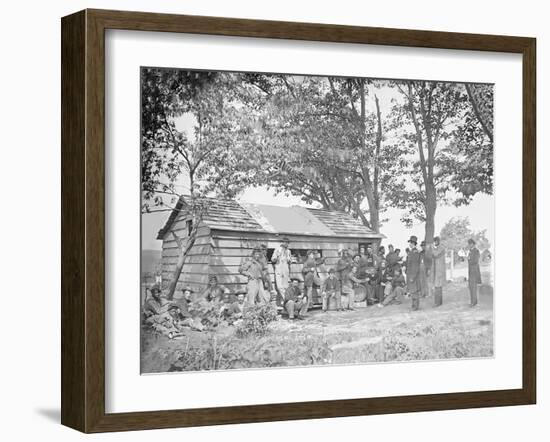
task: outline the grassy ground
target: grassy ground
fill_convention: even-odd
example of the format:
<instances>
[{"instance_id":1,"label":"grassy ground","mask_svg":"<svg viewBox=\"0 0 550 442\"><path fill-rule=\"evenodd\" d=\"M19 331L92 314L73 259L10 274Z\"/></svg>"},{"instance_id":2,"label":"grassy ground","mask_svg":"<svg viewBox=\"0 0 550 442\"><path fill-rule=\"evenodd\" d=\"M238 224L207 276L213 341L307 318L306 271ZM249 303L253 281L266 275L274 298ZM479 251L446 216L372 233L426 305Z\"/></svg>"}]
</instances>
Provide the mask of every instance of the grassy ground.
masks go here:
<instances>
[{"instance_id":1,"label":"grassy ground","mask_svg":"<svg viewBox=\"0 0 550 442\"><path fill-rule=\"evenodd\" d=\"M323 313L317 310L310 311L305 321L291 321L283 319L271 324L267 333L261 336L236 337L232 327L223 327L213 332L189 332L186 336L173 340L147 333L142 335L142 372L184 371L331 364L340 364L460 358L492 357L493 353L493 296L491 290L482 291L477 308L469 308L469 297L466 282L458 281L447 284L444 290L444 305L437 308L433 307L433 300L427 298L421 299L421 311L410 311L410 299L405 299L401 305L393 305L382 309L375 306L359 308L355 311ZM485 282L489 276L483 274Z\"/></svg>"}]
</instances>

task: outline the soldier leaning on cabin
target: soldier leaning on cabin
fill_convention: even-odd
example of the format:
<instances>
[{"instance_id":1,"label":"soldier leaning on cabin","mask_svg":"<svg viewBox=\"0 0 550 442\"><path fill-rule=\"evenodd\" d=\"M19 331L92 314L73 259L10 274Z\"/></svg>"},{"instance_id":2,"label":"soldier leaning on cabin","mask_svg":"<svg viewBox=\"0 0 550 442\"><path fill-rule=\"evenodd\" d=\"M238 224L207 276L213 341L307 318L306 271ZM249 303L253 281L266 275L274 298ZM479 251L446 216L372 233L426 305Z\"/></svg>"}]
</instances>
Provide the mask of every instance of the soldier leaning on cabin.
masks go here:
<instances>
[{"instance_id":1,"label":"soldier leaning on cabin","mask_svg":"<svg viewBox=\"0 0 550 442\"><path fill-rule=\"evenodd\" d=\"M407 290L411 297L412 301L412 310L418 310L420 306L420 292L421 260L420 253L417 248L417 236L411 236L409 240L409 251L407 255L406 262Z\"/></svg>"},{"instance_id":2,"label":"soldier leaning on cabin","mask_svg":"<svg viewBox=\"0 0 550 442\"><path fill-rule=\"evenodd\" d=\"M350 272L353 264L353 261L349 249L343 249L341 256L337 263L336 268L336 272L338 279L342 282L344 279L346 273Z\"/></svg>"},{"instance_id":3,"label":"soldier leaning on cabin","mask_svg":"<svg viewBox=\"0 0 550 442\"><path fill-rule=\"evenodd\" d=\"M246 276L248 280L247 285L247 295L246 302L250 305L254 305L257 300L263 303L267 303L270 299L270 295L265 291L263 283L264 273L265 267L262 261L261 254L261 249L257 248L254 249L252 257L244 260L239 269L239 271L242 275Z\"/></svg>"},{"instance_id":4,"label":"soldier leaning on cabin","mask_svg":"<svg viewBox=\"0 0 550 442\"><path fill-rule=\"evenodd\" d=\"M295 313L297 310L296 319L304 319L304 316L307 312L308 306L307 297L303 295L300 289L299 284L299 279L295 278L291 278L291 285L287 289L285 293L284 307L287 312L290 319L295 319Z\"/></svg>"},{"instance_id":5,"label":"soldier leaning on cabin","mask_svg":"<svg viewBox=\"0 0 550 442\"><path fill-rule=\"evenodd\" d=\"M313 285L320 285L320 279L319 279L317 267L319 263L315 256L315 252L311 250L307 252L307 258L303 265L302 272L304 279L304 283L306 291L306 295L308 300L308 305L311 309L313 301Z\"/></svg>"},{"instance_id":6,"label":"soldier leaning on cabin","mask_svg":"<svg viewBox=\"0 0 550 442\"><path fill-rule=\"evenodd\" d=\"M289 238L284 237L280 246L274 252L271 259L272 262L275 266L275 280L277 289L281 298L284 298L284 295L289 285L291 256L291 252L288 247L289 243Z\"/></svg>"}]
</instances>

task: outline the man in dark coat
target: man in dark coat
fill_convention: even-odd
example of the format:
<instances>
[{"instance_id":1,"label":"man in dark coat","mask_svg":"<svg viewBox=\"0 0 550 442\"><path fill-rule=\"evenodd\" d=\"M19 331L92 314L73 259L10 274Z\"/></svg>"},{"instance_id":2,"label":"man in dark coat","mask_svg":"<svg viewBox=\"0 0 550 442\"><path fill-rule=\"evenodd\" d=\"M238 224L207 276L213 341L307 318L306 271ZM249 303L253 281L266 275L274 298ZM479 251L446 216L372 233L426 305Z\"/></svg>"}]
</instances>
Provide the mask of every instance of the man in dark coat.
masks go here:
<instances>
[{"instance_id":1,"label":"man in dark coat","mask_svg":"<svg viewBox=\"0 0 550 442\"><path fill-rule=\"evenodd\" d=\"M336 306L336 310L339 311L343 310L341 302L341 286L340 282L335 275L335 271L332 267L329 271L329 275L324 281L321 288L322 302L322 308L323 312L328 312L329 302L330 298L335 298Z\"/></svg>"},{"instance_id":2,"label":"man in dark coat","mask_svg":"<svg viewBox=\"0 0 550 442\"><path fill-rule=\"evenodd\" d=\"M285 293L284 307L288 314L290 319L295 319L295 312L297 309L298 313L296 316L297 319L304 319L304 315L306 314L308 307L307 297L303 295L300 289L299 285L300 281L296 278L291 278L291 285L287 289Z\"/></svg>"},{"instance_id":3,"label":"man in dark coat","mask_svg":"<svg viewBox=\"0 0 550 442\"><path fill-rule=\"evenodd\" d=\"M481 276L479 263L480 255L480 251L476 248L476 244L473 239L469 239L468 242L469 253L467 258L468 260L468 281L470 296L470 306L474 307L478 304L478 299L477 294L478 286L481 282Z\"/></svg>"},{"instance_id":4,"label":"man in dark coat","mask_svg":"<svg viewBox=\"0 0 550 442\"><path fill-rule=\"evenodd\" d=\"M410 295L412 300L412 310L415 311L419 309L420 305L420 294L421 286L420 288L421 266L421 258L420 253L417 248L417 236L411 236L409 240L409 253L407 254L406 263L407 291Z\"/></svg>"}]
</instances>

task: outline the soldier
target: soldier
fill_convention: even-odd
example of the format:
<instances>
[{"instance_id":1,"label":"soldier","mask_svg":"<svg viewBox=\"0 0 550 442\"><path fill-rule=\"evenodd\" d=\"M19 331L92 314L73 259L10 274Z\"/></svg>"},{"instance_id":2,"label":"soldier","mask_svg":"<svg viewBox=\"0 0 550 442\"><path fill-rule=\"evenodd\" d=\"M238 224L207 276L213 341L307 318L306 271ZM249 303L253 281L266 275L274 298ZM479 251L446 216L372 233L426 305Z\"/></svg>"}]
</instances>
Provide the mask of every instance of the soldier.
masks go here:
<instances>
[{"instance_id":1,"label":"soldier","mask_svg":"<svg viewBox=\"0 0 550 442\"><path fill-rule=\"evenodd\" d=\"M211 302L221 302L223 299L225 294L229 293L229 290L224 286L218 283L218 279L216 275L211 274L209 277L208 285L202 293L201 295L206 301Z\"/></svg>"},{"instance_id":2,"label":"soldier","mask_svg":"<svg viewBox=\"0 0 550 442\"><path fill-rule=\"evenodd\" d=\"M303 265L302 272L304 278L304 282L308 304L308 308L311 308L313 303L313 288L314 284L318 285L319 281L318 273L317 268L318 263L315 257L315 253L312 249L307 252L307 258Z\"/></svg>"},{"instance_id":3,"label":"soldier","mask_svg":"<svg viewBox=\"0 0 550 442\"><path fill-rule=\"evenodd\" d=\"M478 304L478 299L477 294L478 286L481 282L481 278L480 269L479 263L480 253L476 246L475 239L469 239L468 244L469 252L467 257L468 261L468 281L470 296L470 307L474 307Z\"/></svg>"},{"instance_id":4,"label":"soldier","mask_svg":"<svg viewBox=\"0 0 550 442\"><path fill-rule=\"evenodd\" d=\"M288 247L289 245L289 238L284 237L281 244L278 249L275 250L271 259L272 262L275 266L275 278L276 286L280 296L283 298L289 285L291 256L291 252Z\"/></svg>"},{"instance_id":5,"label":"soldier","mask_svg":"<svg viewBox=\"0 0 550 442\"><path fill-rule=\"evenodd\" d=\"M261 249L255 247L252 257L244 261L239 268L239 272L248 278L247 289L247 296L246 301L248 305L254 305L257 300L262 303L268 303L270 299L270 294L265 291L263 283L264 271L264 267L261 256Z\"/></svg>"},{"instance_id":6,"label":"soldier","mask_svg":"<svg viewBox=\"0 0 550 442\"><path fill-rule=\"evenodd\" d=\"M222 311L222 314L229 324L233 324L236 320L241 319L244 312L246 303L245 302L245 292L240 290L237 294L237 298L236 300L225 305Z\"/></svg>"},{"instance_id":7,"label":"soldier","mask_svg":"<svg viewBox=\"0 0 550 442\"><path fill-rule=\"evenodd\" d=\"M387 284L385 288L384 297L383 301L377 305L380 307L384 307L393 303L397 304L401 303L400 299L402 298L405 293L405 279L400 268L396 266L393 270L393 275L387 277Z\"/></svg>"},{"instance_id":8,"label":"soldier","mask_svg":"<svg viewBox=\"0 0 550 442\"><path fill-rule=\"evenodd\" d=\"M360 246L360 254L361 256L358 263L356 276L358 279L365 280L366 295L368 301L373 302L376 296L377 274L378 261L373 252L372 244L367 244L366 250L364 246Z\"/></svg>"},{"instance_id":9,"label":"soldier","mask_svg":"<svg viewBox=\"0 0 550 442\"><path fill-rule=\"evenodd\" d=\"M430 296L431 293L429 283L429 274L431 271L431 261L427 257L428 254L425 241L422 241L420 245L421 248L420 253L420 273L419 282L421 294L423 298Z\"/></svg>"},{"instance_id":10,"label":"soldier","mask_svg":"<svg viewBox=\"0 0 550 442\"><path fill-rule=\"evenodd\" d=\"M341 283L341 290L342 294L348 296L348 305L347 310L355 310L354 306L355 300L354 302L355 293L354 288L359 284L365 283L367 281L364 279L360 279L356 277L357 267L353 266L350 271L345 273Z\"/></svg>"},{"instance_id":11,"label":"soldier","mask_svg":"<svg viewBox=\"0 0 550 442\"><path fill-rule=\"evenodd\" d=\"M327 313L330 298L335 298L336 302L336 311L342 311L341 298L341 286L338 280L335 275L335 271L332 267L329 271L329 275L324 281L321 288L322 302L322 308L323 312Z\"/></svg>"},{"instance_id":12,"label":"soldier","mask_svg":"<svg viewBox=\"0 0 550 442\"><path fill-rule=\"evenodd\" d=\"M420 263L421 259L419 251L417 249L417 237L413 235L409 240L409 251L407 255L406 262L407 290L412 299L412 310L415 311L419 309L420 303L420 280L421 274Z\"/></svg>"},{"instance_id":13,"label":"soldier","mask_svg":"<svg viewBox=\"0 0 550 442\"><path fill-rule=\"evenodd\" d=\"M291 278L291 285L287 289L285 293L284 307L288 314L290 319L295 319L295 311L298 311L298 314L296 315L296 319L304 319L304 315L306 314L308 306L307 297L303 295L301 291L299 286L300 280L297 278Z\"/></svg>"},{"instance_id":14,"label":"soldier","mask_svg":"<svg viewBox=\"0 0 550 442\"><path fill-rule=\"evenodd\" d=\"M440 238L435 236L432 248L432 265L431 278L434 289L434 305L437 307L442 305L442 288L446 281L446 264L445 260L446 252L444 247L440 243Z\"/></svg>"},{"instance_id":15,"label":"soldier","mask_svg":"<svg viewBox=\"0 0 550 442\"><path fill-rule=\"evenodd\" d=\"M350 272L353 263L349 249L343 249L340 258L337 263L336 269L336 273L339 280L342 281L344 277L345 273Z\"/></svg>"},{"instance_id":16,"label":"soldier","mask_svg":"<svg viewBox=\"0 0 550 442\"><path fill-rule=\"evenodd\" d=\"M166 306L167 304L165 300L161 298L161 292L160 288L156 283L150 289L152 297L146 301L143 307L143 313L146 318L153 315L158 315L164 313L166 310Z\"/></svg>"}]
</instances>

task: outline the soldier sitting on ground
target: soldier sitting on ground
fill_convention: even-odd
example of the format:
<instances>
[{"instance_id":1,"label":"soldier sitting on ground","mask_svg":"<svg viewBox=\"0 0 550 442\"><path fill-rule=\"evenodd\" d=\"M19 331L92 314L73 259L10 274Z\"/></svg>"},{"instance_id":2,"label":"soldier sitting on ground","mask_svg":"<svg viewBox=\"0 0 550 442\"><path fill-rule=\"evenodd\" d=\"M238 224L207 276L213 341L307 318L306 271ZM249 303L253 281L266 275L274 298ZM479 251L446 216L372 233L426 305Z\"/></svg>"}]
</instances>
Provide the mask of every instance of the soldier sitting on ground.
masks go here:
<instances>
[{"instance_id":1,"label":"soldier sitting on ground","mask_svg":"<svg viewBox=\"0 0 550 442\"><path fill-rule=\"evenodd\" d=\"M393 272L393 276L386 278L388 282L385 287L384 298L382 302L377 305L381 308L391 304L400 304L401 300L405 293L405 279L400 268L394 268Z\"/></svg>"},{"instance_id":2,"label":"soldier sitting on ground","mask_svg":"<svg viewBox=\"0 0 550 442\"><path fill-rule=\"evenodd\" d=\"M160 287L155 283L150 289L151 294L151 298L148 299L143 306L143 312L145 319L153 315L158 315L166 312L167 305L167 301L161 297L161 292Z\"/></svg>"}]
</instances>

